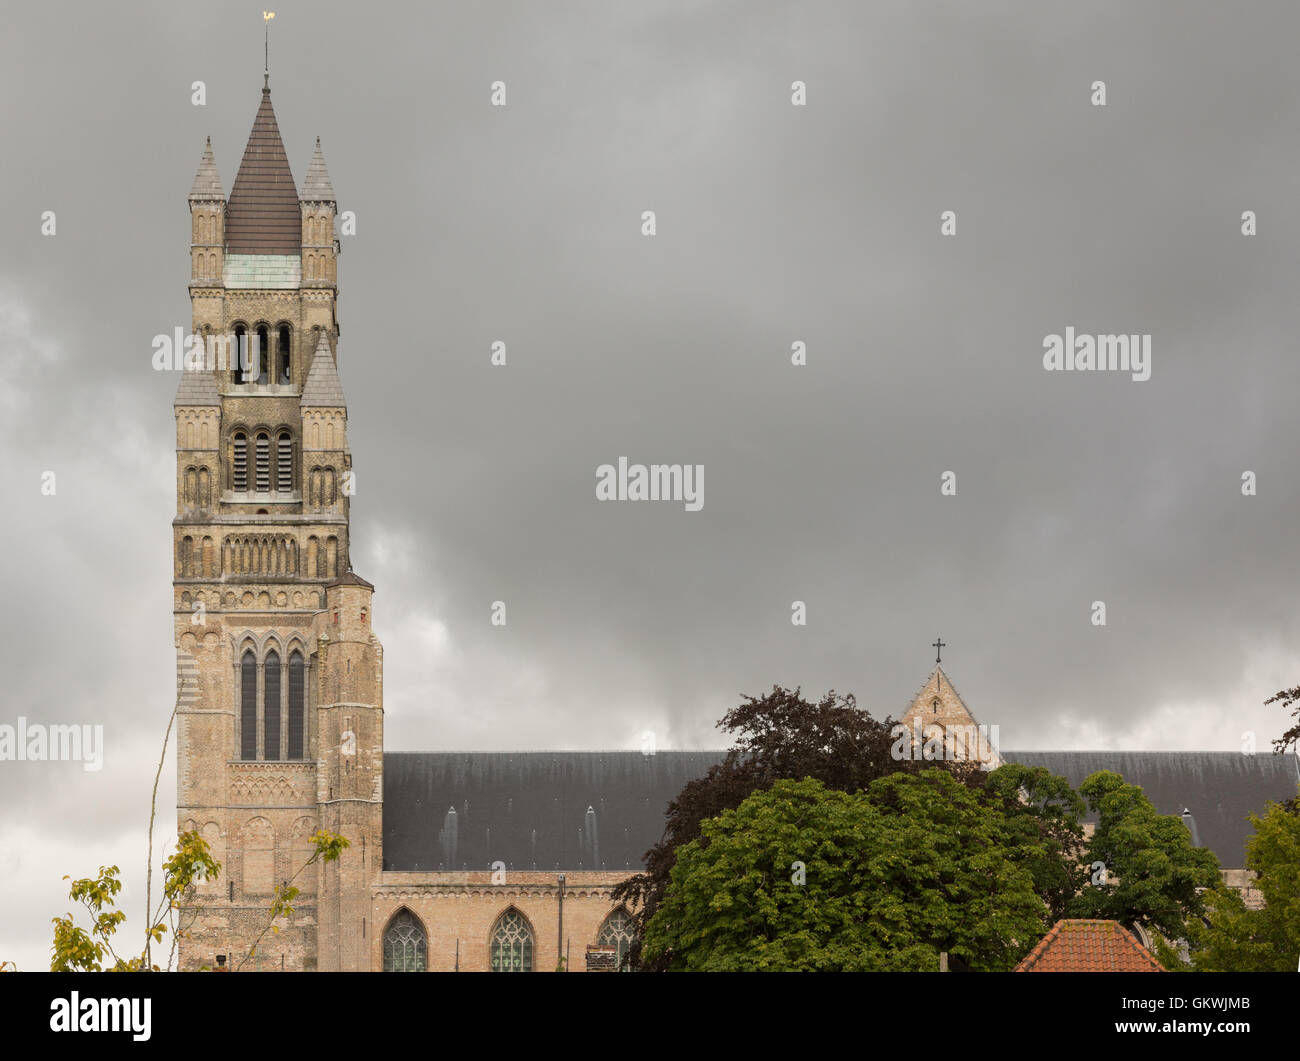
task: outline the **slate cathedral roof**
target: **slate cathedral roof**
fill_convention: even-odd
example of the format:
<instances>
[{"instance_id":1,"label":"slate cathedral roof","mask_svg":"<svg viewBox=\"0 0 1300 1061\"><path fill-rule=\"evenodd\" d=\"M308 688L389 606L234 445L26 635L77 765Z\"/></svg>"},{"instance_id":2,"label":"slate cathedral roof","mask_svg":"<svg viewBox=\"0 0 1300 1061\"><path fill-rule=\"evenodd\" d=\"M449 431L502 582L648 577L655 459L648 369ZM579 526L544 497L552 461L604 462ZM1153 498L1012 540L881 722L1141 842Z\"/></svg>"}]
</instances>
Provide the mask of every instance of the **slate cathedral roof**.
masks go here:
<instances>
[{"instance_id":1,"label":"slate cathedral roof","mask_svg":"<svg viewBox=\"0 0 1300 1061\"><path fill-rule=\"evenodd\" d=\"M509 869L640 871L644 854L663 836L665 807L689 780L699 777L725 756L723 751L561 752L488 752L386 753L384 757L384 870L487 870L498 859ZM1179 815L1190 809L1199 844L1212 848L1224 868L1244 868L1249 812L1263 813L1267 802L1295 798L1298 778L1296 757L1224 752L1007 752L1002 757L1012 762L1043 766L1077 786L1091 773L1106 768L1141 786L1161 813Z\"/></svg>"}]
</instances>

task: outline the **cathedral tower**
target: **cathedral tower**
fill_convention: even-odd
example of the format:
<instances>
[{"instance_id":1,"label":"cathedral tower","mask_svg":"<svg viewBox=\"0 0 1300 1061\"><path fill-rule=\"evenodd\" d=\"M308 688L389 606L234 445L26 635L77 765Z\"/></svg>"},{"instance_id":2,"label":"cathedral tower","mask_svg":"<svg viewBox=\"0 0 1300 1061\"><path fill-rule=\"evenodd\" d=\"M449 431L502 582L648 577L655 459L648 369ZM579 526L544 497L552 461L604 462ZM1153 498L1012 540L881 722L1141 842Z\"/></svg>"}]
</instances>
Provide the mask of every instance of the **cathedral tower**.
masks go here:
<instances>
[{"instance_id":1,"label":"cathedral tower","mask_svg":"<svg viewBox=\"0 0 1300 1061\"><path fill-rule=\"evenodd\" d=\"M183 371L176 397L177 507L174 525L174 619L179 671L184 681L178 715L178 828L200 830L223 867L219 880L202 887L191 935L181 943L181 969L216 966L218 954L237 967L268 920L273 889L298 873L311 854L310 837L320 827L344 834L352 845L335 865L310 868L293 882L302 891L291 918L265 937L247 968L326 969L359 967L370 872L381 861L382 735L382 648L371 631L371 586L351 572L349 525L351 470L346 404L338 373L336 200L318 139L300 196L292 176L271 101L268 78L230 195L226 200L209 140L188 199L192 218L190 291L194 334L204 342L203 363Z\"/></svg>"}]
</instances>

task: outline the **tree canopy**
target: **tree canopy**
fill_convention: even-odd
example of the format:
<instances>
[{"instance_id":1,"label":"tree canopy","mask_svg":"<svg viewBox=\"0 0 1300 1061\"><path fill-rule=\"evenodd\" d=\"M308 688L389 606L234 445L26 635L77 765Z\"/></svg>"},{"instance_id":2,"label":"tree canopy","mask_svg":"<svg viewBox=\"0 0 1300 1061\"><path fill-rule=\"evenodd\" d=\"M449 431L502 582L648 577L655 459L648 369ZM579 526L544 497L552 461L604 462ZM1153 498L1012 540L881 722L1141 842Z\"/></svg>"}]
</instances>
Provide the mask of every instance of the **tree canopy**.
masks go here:
<instances>
[{"instance_id":1,"label":"tree canopy","mask_svg":"<svg viewBox=\"0 0 1300 1061\"><path fill-rule=\"evenodd\" d=\"M872 781L863 792L837 791L814 779L778 781L702 826L706 842L692 841L679 850L668 890L646 929L643 953L650 962L666 959L671 969L721 971L937 970L941 950L974 969L1008 970L1044 933L1050 915L1016 846L1009 846L1005 812L940 768L912 775L898 773Z\"/></svg>"}]
</instances>

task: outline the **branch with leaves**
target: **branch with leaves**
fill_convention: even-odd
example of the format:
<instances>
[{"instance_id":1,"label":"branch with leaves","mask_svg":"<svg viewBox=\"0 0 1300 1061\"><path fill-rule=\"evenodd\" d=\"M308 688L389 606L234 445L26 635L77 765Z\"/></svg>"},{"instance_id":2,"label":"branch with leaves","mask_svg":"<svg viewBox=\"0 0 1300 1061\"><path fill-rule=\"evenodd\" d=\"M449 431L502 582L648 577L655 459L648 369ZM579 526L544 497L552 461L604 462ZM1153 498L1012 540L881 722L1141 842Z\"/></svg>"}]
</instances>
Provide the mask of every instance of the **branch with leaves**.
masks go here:
<instances>
[{"instance_id":1,"label":"branch with leaves","mask_svg":"<svg viewBox=\"0 0 1300 1061\"><path fill-rule=\"evenodd\" d=\"M269 912L269 918L234 971L239 971L256 956L257 949L267 932L278 934L281 927L275 924L278 917L287 919L293 915L293 903L301 892L294 882L311 866L336 861L351 843L344 837L320 828L310 839L313 846L313 854L289 880L276 887Z\"/></svg>"}]
</instances>

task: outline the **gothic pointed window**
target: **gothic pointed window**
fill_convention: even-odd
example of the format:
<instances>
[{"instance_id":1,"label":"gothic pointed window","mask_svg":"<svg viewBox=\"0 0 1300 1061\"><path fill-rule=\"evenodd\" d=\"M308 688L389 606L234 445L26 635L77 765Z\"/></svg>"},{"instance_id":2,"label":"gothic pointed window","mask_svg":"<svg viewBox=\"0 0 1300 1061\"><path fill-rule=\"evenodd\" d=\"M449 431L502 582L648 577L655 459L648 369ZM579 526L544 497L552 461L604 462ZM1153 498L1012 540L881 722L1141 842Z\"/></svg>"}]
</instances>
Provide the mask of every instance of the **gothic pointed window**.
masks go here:
<instances>
[{"instance_id":1,"label":"gothic pointed window","mask_svg":"<svg viewBox=\"0 0 1300 1061\"><path fill-rule=\"evenodd\" d=\"M302 760L304 756L305 688L305 664L302 654L296 650L290 656L288 671L288 738L287 759L292 760Z\"/></svg>"},{"instance_id":2,"label":"gothic pointed window","mask_svg":"<svg viewBox=\"0 0 1300 1061\"><path fill-rule=\"evenodd\" d=\"M417 918L407 910L403 909L393 918L384 934L383 944L384 962L383 969L387 972L425 972L427 967L427 949L425 932Z\"/></svg>"},{"instance_id":3,"label":"gothic pointed window","mask_svg":"<svg viewBox=\"0 0 1300 1061\"><path fill-rule=\"evenodd\" d=\"M271 350L269 339L269 329L264 325L257 327L254 355L254 372L253 377L259 385L269 383L269 365Z\"/></svg>"},{"instance_id":4,"label":"gothic pointed window","mask_svg":"<svg viewBox=\"0 0 1300 1061\"><path fill-rule=\"evenodd\" d=\"M490 946L490 967L493 972L532 972L533 938L531 929L519 910L510 908L501 915L493 929Z\"/></svg>"},{"instance_id":5,"label":"gothic pointed window","mask_svg":"<svg viewBox=\"0 0 1300 1061\"><path fill-rule=\"evenodd\" d=\"M278 345L276 362L278 370L277 382L286 385L291 383L292 379L290 355L290 328L286 325L281 325L278 330Z\"/></svg>"},{"instance_id":6,"label":"gothic pointed window","mask_svg":"<svg viewBox=\"0 0 1300 1061\"><path fill-rule=\"evenodd\" d=\"M244 653L241 663L241 700L240 713L241 735L241 759L248 761L257 759L256 686L256 662L254 654L251 649Z\"/></svg>"},{"instance_id":7,"label":"gothic pointed window","mask_svg":"<svg viewBox=\"0 0 1300 1061\"><path fill-rule=\"evenodd\" d=\"M233 441L232 474L231 479L232 489L236 492L246 492L248 488L247 437L243 432L234 434Z\"/></svg>"},{"instance_id":8,"label":"gothic pointed window","mask_svg":"<svg viewBox=\"0 0 1300 1061\"><path fill-rule=\"evenodd\" d=\"M255 491L262 493L270 492L270 436L266 433L260 433L256 436L255 445L255 468L256 474Z\"/></svg>"},{"instance_id":9,"label":"gothic pointed window","mask_svg":"<svg viewBox=\"0 0 1300 1061\"><path fill-rule=\"evenodd\" d=\"M619 971L629 971L630 949L636 937L635 926L632 918L624 907L619 907L608 916L601 928L597 940L597 945L617 947L617 967Z\"/></svg>"},{"instance_id":10,"label":"gothic pointed window","mask_svg":"<svg viewBox=\"0 0 1300 1061\"><path fill-rule=\"evenodd\" d=\"M277 438L276 469L277 491L282 492L290 492L293 488L293 454L292 437L288 431L281 431Z\"/></svg>"},{"instance_id":11,"label":"gothic pointed window","mask_svg":"<svg viewBox=\"0 0 1300 1061\"><path fill-rule=\"evenodd\" d=\"M264 707L263 711L264 727L264 759L269 761L280 760L281 682L280 656L275 651L271 651L266 658L264 666Z\"/></svg>"}]
</instances>

